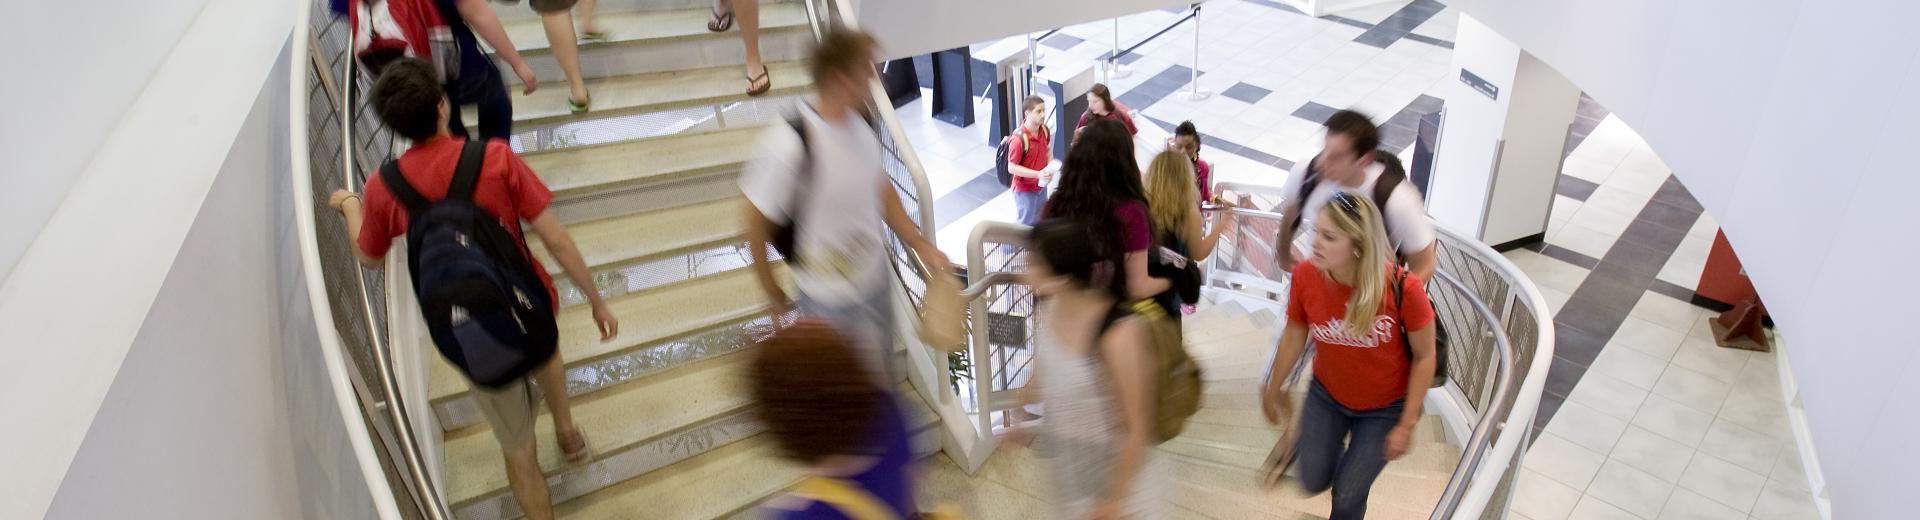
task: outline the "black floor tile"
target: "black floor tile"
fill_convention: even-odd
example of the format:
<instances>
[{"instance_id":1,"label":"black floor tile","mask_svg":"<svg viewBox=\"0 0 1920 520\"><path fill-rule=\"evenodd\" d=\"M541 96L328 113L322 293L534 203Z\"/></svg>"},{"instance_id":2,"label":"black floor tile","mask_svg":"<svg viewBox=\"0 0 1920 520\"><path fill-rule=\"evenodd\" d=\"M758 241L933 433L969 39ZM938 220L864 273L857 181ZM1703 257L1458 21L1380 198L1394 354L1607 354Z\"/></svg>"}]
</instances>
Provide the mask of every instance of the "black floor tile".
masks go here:
<instances>
[{"instance_id":1,"label":"black floor tile","mask_svg":"<svg viewBox=\"0 0 1920 520\"><path fill-rule=\"evenodd\" d=\"M1580 201L1586 201L1598 188L1599 184L1572 176L1563 174L1558 177L1556 185L1556 193Z\"/></svg>"},{"instance_id":2,"label":"black floor tile","mask_svg":"<svg viewBox=\"0 0 1920 520\"><path fill-rule=\"evenodd\" d=\"M1603 349L1611 337L1589 332L1579 324L1556 320L1555 339L1555 355L1585 365L1591 364Z\"/></svg>"},{"instance_id":3,"label":"black floor tile","mask_svg":"<svg viewBox=\"0 0 1920 520\"><path fill-rule=\"evenodd\" d=\"M1272 92L1270 90L1243 82L1239 82L1221 93L1222 96L1252 104L1256 103Z\"/></svg>"},{"instance_id":4,"label":"black floor tile","mask_svg":"<svg viewBox=\"0 0 1920 520\"><path fill-rule=\"evenodd\" d=\"M1656 278L1650 290L1659 294L1679 300L1683 302L1690 302L1696 293L1693 289L1684 287L1662 280Z\"/></svg>"},{"instance_id":5,"label":"black floor tile","mask_svg":"<svg viewBox=\"0 0 1920 520\"><path fill-rule=\"evenodd\" d=\"M1323 123L1338 110L1312 101L1309 101L1295 110L1291 115L1317 123Z\"/></svg>"},{"instance_id":6,"label":"black floor tile","mask_svg":"<svg viewBox=\"0 0 1920 520\"><path fill-rule=\"evenodd\" d=\"M1560 247L1549 243L1541 242L1541 248L1537 251L1542 254L1589 270L1596 268L1600 260L1581 253Z\"/></svg>"},{"instance_id":7,"label":"black floor tile","mask_svg":"<svg viewBox=\"0 0 1920 520\"><path fill-rule=\"evenodd\" d=\"M1539 407L1534 420L1532 436L1537 439L1553 417L1564 403L1565 399L1561 397L1542 394Z\"/></svg>"},{"instance_id":8,"label":"black floor tile","mask_svg":"<svg viewBox=\"0 0 1920 520\"><path fill-rule=\"evenodd\" d=\"M1061 32L1044 39L1040 43L1049 47L1061 50L1068 50L1076 46L1086 40Z\"/></svg>"},{"instance_id":9,"label":"black floor tile","mask_svg":"<svg viewBox=\"0 0 1920 520\"><path fill-rule=\"evenodd\" d=\"M1587 368L1584 364L1576 363L1564 357L1556 356L1552 361L1545 385L1545 393L1560 397L1569 397L1579 380L1584 374Z\"/></svg>"}]
</instances>

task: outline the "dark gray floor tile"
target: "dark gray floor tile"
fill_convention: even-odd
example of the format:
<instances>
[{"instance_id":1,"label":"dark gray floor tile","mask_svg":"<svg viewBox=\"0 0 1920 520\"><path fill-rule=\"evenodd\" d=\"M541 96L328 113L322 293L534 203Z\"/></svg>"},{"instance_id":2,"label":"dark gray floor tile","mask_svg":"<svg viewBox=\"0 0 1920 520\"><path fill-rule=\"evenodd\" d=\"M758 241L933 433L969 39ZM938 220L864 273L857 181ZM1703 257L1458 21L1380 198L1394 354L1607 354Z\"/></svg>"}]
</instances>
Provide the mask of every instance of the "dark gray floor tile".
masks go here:
<instances>
[{"instance_id":1,"label":"dark gray floor tile","mask_svg":"<svg viewBox=\"0 0 1920 520\"><path fill-rule=\"evenodd\" d=\"M1659 294L1685 302L1691 302L1696 293L1693 289L1683 287L1664 280L1657 279L1653 282L1650 290Z\"/></svg>"},{"instance_id":2,"label":"dark gray floor tile","mask_svg":"<svg viewBox=\"0 0 1920 520\"><path fill-rule=\"evenodd\" d=\"M1564 398L1542 394L1540 404L1535 416L1532 428L1532 437L1537 439L1561 406L1565 402Z\"/></svg>"},{"instance_id":3,"label":"dark gray floor tile","mask_svg":"<svg viewBox=\"0 0 1920 520\"><path fill-rule=\"evenodd\" d=\"M1577 107L1577 113L1580 117L1590 119L1596 122L1604 119L1610 114L1609 110L1600 104L1595 100L1583 92Z\"/></svg>"},{"instance_id":4,"label":"dark gray floor tile","mask_svg":"<svg viewBox=\"0 0 1920 520\"><path fill-rule=\"evenodd\" d=\"M1677 205L1657 200L1651 200L1641 211L1636 219L1685 230L1691 228L1704 210L1696 205L1690 207Z\"/></svg>"},{"instance_id":5,"label":"dark gray floor tile","mask_svg":"<svg viewBox=\"0 0 1920 520\"><path fill-rule=\"evenodd\" d=\"M1049 47L1061 50L1068 50L1084 42L1085 40L1063 32L1044 38L1040 43Z\"/></svg>"},{"instance_id":6,"label":"dark gray floor tile","mask_svg":"<svg viewBox=\"0 0 1920 520\"><path fill-rule=\"evenodd\" d=\"M1587 369L1585 365L1574 362L1564 357L1554 356L1545 385L1545 393L1556 396L1563 397L1569 396Z\"/></svg>"},{"instance_id":7,"label":"dark gray floor tile","mask_svg":"<svg viewBox=\"0 0 1920 520\"><path fill-rule=\"evenodd\" d=\"M938 226L944 226L960 219L1007 189L999 184L996 171L991 168L980 175L936 200L935 205L936 222Z\"/></svg>"},{"instance_id":8,"label":"dark gray floor tile","mask_svg":"<svg viewBox=\"0 0 1920 520\"><path fill-rule=\"evenodd\" d=\"M1383 49L1408 36L1413 30L1439 12L1444 6L1433 0L1415 0L1386 18L1357 37L1353 41Z\"/></svg>"},{"instance_id":9,"label":"dark gray floor tile","mask_svg":"<svg viewBox=\"0 0 1920 520\"><path fill-rule=\"evenodd\" d=\"M1321 19L1364 29L1372 29L1375 25L1361 21L1334 15L1321 16Z\"/></svg>"},{"instance_id":10,"label":"dark gray floor tile","mask_svg":"<svg viewBox=\"0 0 1920 520\"><path fill-rule=\"evenodd\" d=\"M1679 208L1697 211L1703 211L1702 206L1680 182L1676 176L1670 176L1665 182L1655 193L1652 200L1672 205Z\"/></svg>"},{"instance_id":11,"label":"dark gray floor tile","mask_svg":"<svg viewBox=\"0 0 1920 520\"><path fill-rule=\"evenodd\" d=\"M1309 101L1295 110L1292 115L1312 122L1324 124L1327 119L1338 110L1312 101Z\"/></svg>"},{"instance_id":12,"label":"dark gray floor tile","mask_svg":"<svg viewBox=\"0 0 1920 520\"><path fill-rule=\"evenodd\" d=\"M1591 332L1577 324L1556 319L1555 340L1556 347L1555 355L1585 365L1591 364L1605 347L1610 337ZM1613 327L1617 330L1618 326Z\"/></svg>"},{"instance_id":13,"label":"dark gray floor tile","mask_svg":"<svg viewBox=\"0 0 1920 520\"><path fill-rule=\"evenodd\" d=\"M1667 252L1662 257L1670 256L1672 251L1683 241L1692 222L1688 221L1685 228L1677 228L1646 218L1644 211L1642 220L1632 223L1620 236L1619 241L1626 243L1642 246L1658 251L1663 250ZM1657 203L1650 203L1649 207L1666 205Z\"/></svg>"},{"instance_id":14,"label":"dark gray floor tile","mask_svg":"<svg viewBox=\"0 0 1920 520\"><path fill-rule=\"evenodd\" d=\"M1572 264L1585 269L1591 270L1597 267L1600 260L1575 251L1544 242L1540 242L1540 247L1537 251L1546 256Z\"/></svg>"},{"instance_id":15,"label":"dark gray floor tile","mask_svg":"<svg viewBox=\"0 0 1920 520\"><path fill-rule=\"evenodd\" d=\"M1222 92L1222 96L1252 104L1256 103L1272 92L1270 90L1243 82L1239 82Z\"/></svg>"},{"instance_id":16,"label":"dark gray floor tile","mask_svg":"<svg viewBox=\"0 0 1920 520\"><path fill-rule=\"evenodd\" d=\"M1422 94L1409 104L1407 109L1420 114L1428 114L1439 111L1445 104L1444 100L1430 95Z\"/></svg>"},{"instance_id":17,"label":"dark gray floor tile","mask_svg":"<svg viewBox=\"0 0 1920 520\"><path fill-rule=\"evenodd\" d=\"M1577 177L1563 174L1559 176L1556 185L1556 193L1576 200L1583 201L1587 200L1600 185Z\"/></svg>"},{"instance_id":18,"label":"dark gray floor tile","mask_svg":"<svg viewBox=\"0 0 1920 520\"><path fill-rule=\"evenodd\" d=\"M1120 64L1129 65L1141 59L1144 55L1129 52L1121 54L1117 60Z\"/></svg>"},{"instance_id":19,"label":"dark gray floor tile","mask_svg":"<svg viewBox=\"0 0 1920 520\"><path fill-rule=\"evenodd\" d=\"M1437 38L1430 37L1418 34L1410 34L1405 35L1405 39L1449 49L1453 49L1455 45L1454 42Z\"/></svg>"},{"instance_id":20,"label":"dark gray floor tile","mask_svg":"<svg viewBox=\"0 0 1920 520\"><path fill-rule=\"evenodd\" d=\"M1625 316L1651 286L1654 275L1622 271L1603 260L1597 268L1591 272L1563 309L1563 314L1577 306L1584 307L1590 306L1611 312L1607 314L1596 314L1584 317L1602 319L1596 324L1590 325L1588 330L1598 332L1605 331L1611 334L1610 330L1600 327L1610 319L1616 320Z\"/></svg>"}]
</instances>

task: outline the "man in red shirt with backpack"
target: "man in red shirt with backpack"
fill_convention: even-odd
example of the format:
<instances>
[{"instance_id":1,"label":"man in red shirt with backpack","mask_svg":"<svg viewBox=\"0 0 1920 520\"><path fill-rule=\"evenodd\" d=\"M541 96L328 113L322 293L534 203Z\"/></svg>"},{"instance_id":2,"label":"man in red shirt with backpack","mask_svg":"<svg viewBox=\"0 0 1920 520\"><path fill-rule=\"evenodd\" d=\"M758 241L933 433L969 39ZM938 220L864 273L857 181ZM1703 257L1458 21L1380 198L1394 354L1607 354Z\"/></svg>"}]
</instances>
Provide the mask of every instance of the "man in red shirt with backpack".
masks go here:
<instances>
[{"instance_id":1,"label":"man in red shirt with backpack","mask_svg":"<svg viewBox=\"0 0 1920 520\"><path fill-rule=\"evenodd\" d=\"M1050 182L1052 174L1047 168L1051 160L1051 135L1044 123L1047 111L1044 99L1037 96L1028 96L1023 103L1023 123L1014 135L1008 137L1007 169L1012 176L1011 184L1020 223L1031 226L1038 221L1046 200L1045 188Z\"/></svg>"},{"instance_id":2,"label":"man in red shirt with backpack","mask_svg":"<svg viewBox=\"0 0 1920 520\"><path fill-rule=\"evenodd\" d=\"M454 137L449 128L450 114L454 109L443 91L433 66L419 59L402 58L386 66L370 92L374 110L388 127L415 144L392 163L414 194L430 201L440 201L449 196L458 164L468 147L485 147L468 198L510 234L557 310L557 297L550 277L526 248L520 221L527 221L576 287L595 288L588 269L569 233L548 208L553 194L502 139L473 143ZM573 422L564 379L564 359L556 351L540 368L503 386L473 385L474 398L501 445L511 488L527 519L553 519L549 491L539 464L534 428L539 409L526 378L537 378L554 421L557 442L567 460L578 461L591 457L586 440ZM335 191L329 203L346 217L348 233L356 238L355 257L367 268L378 270L395 237L409 233L409 210L399 202L384 175L372 175L362 195L346 190ZM603 342L617 334L618 322L597 290L584 290ZM414 270L421 273L430 266L420 265Z\"/></svg>"}]
</instances>

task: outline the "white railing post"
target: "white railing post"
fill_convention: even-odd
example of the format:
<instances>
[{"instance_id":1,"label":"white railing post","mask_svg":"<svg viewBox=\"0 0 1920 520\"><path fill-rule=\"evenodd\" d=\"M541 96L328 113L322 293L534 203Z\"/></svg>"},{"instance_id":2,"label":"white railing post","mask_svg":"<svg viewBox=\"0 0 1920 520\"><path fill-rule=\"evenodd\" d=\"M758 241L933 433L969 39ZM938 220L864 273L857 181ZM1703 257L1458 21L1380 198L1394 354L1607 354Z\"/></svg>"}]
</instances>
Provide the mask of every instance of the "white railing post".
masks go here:
<instances>
[{"instance_id":1,"label":"white railing post","mask_svg":"<svg viewBox=\"0 0 1920 520\"><path fill-rule=\"evenodd\" d=\"M1192 7L1194 42L1194 55L1189 88L1185 95L1188 100L1197 101L1206 99L1211 96L1211 91L1198 85L1198 77L1200 65L1200 44L1201 28L1200 5L1196 3Z\"/></svg>"},{"instance_id":2,"label":"white railing post","mask_svg":"<svg viewBox=\"0 0 1920 520\"><path fill-rule=\"evenodd\" d=\"M1131 67L1118 61L1120 52L1120 39L1119 18L1114 18L1112 22L1113 30L1112 49L1106 61L1108 81L1110 82L1114 79L1129 77L1132 72Z\"/></svg>"}]
</instances>

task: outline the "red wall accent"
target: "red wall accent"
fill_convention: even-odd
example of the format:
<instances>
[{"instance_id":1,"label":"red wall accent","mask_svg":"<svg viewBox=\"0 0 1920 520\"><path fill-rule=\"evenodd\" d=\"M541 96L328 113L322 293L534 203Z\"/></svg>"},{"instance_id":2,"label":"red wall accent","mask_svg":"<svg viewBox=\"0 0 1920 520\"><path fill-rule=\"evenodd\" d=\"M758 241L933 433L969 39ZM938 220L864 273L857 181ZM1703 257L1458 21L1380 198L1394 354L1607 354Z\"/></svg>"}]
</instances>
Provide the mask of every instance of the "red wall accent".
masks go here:
<instances>
[{"instance_id":1,"label":"red wall accent","mask_svg":"<svg viewBox=\"0 0 1920 520\"><path fill-rule=\"evenodd\" d=\"M1718 231L1696 291L1698 295L1726 304L1733 304L1755 297L1756 292L1750 280L1742 271L1742 265L1735 254L1723 232Z\"/></svg>"}]
</instances>

